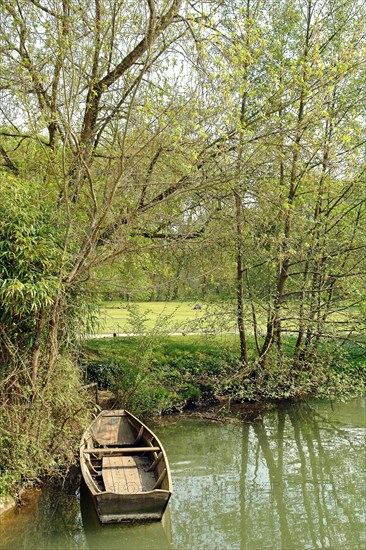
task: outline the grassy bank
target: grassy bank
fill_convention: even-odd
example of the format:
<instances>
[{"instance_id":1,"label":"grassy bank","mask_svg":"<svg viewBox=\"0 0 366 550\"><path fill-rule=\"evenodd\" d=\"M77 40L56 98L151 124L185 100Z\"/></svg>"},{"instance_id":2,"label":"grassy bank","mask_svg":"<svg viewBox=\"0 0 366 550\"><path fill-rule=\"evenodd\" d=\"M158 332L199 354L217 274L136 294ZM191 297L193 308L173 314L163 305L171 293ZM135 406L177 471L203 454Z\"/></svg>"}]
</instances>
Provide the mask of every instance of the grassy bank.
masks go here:
<instances>
[{"instance_id":1,"label":"grassy bank","mask_svg":"<svg viewBox=\"0 0 366 550\"><path fill-rule=\"evenodd\" d=\"M241 401L259 401L273 399L303 398L311 395L330 398L346 399L364 392L365 386L365 362L361 355L362 350L355 347L335 349L334 345L324 345L322 356L302 370L294 370L291 360L292 338L287 339L285 349L288 357L280 365L275 361L259 376L253 376L253 371L243 369L240 365L238 339L237 335L208 336L187 335L155 338L141 337L109 338L90 340L83 342L86 376L89 381L98 381L101 387L109 387L115 392L118 406L130 408L141 414L181 410L188 406L198 406L226 399ZM254 341L249 340L249 353L254 350Z\"/></svg>"},{"instance_id":2,"label":"grassy bank","mask_svg":"<svg viewBox=\"0 0 366 550\"><path fill-rule=\"evenodd\" d=\"M196 407L236 401L259 402L284 399L296 399L314 396L343 400L365 393L365 371L364 342L359 346L349 344L343 347L324 343L319 358L302 370L294 370L291 357L294 341L290 336L284 340L285 359L281 363L269 361L266 370L259 376L253 376L254 370L243 369L239 360L239 343L237 335L229 334L218 336L206 335L166 336L148 332L138 337L89 339L82 342L81 364L85 378L80 380L80 373L73 363L64 363L56 370L47 387L39 390L39 395L31 402L27 399L20 400L14 393L12 405L0 409L0 494L16 494L19 488L31 485L48 476L62 476L75 461L80 434L88 424L93 404L81 387L82 383L97 381L101 388L111 389L115 396L115 407L125 407L142 416L178 411L188 407ZM254 340L249 338L249 356L254 367L255 350Z\"/></svg>"}]
</instances>

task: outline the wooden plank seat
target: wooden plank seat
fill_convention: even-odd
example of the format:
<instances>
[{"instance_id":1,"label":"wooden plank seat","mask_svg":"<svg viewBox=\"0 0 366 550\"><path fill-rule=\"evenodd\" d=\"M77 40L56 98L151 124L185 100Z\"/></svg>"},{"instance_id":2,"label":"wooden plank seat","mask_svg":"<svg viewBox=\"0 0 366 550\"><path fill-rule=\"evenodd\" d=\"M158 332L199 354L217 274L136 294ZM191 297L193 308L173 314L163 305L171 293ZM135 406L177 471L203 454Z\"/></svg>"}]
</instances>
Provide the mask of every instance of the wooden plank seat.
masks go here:
<instances>
[{"instance_id":1,"label":"wooden plank seat","mask_svg":"<svg viewBox=\"0 0 366 550\"><path fill-rule=\"evenodd\" d=\"M153 473L147 471L149 464L147 457L125 456L110 456L108 457L103 457L103 465L102 474L106 492L121 494L134 494L153 490L156 480Z\"/></svg>"},{"instance_id":2,"label":"wooden plank seat","mask_svg":"<svg viewBox=\"0 0 366 550\"><path fill-rule=\"evenodd\" d=\"M110 448L102 448L104 447L96 448L87 448L83 450L84 454L108 454L106 455L113 454L127 454L135 452L158 452L161 450L160 447L154 446L148 446L144 447L140 447Z\"/></svg>"}]
</instances>

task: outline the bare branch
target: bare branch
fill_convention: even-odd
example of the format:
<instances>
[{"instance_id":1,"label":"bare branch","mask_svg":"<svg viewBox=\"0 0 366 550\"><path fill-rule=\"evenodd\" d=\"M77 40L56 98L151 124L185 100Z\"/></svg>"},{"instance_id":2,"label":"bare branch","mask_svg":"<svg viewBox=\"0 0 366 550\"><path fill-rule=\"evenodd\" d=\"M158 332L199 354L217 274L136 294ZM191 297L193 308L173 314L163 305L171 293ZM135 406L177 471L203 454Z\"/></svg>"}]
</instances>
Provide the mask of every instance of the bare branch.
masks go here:
<instances>
[{"instance_id":1,"label":"bare branch","mask_svg":"<svg viewBox=\"0 0 366 550\"><path fill-rule=\"evenodd\" d=\"M4 166L14 173L15 175L19 175L19 170L15 164L12 161L8 155L6 151L0 143L0 153L3 157L5 161L5 162Z\"/></svg>"}]
</instances>

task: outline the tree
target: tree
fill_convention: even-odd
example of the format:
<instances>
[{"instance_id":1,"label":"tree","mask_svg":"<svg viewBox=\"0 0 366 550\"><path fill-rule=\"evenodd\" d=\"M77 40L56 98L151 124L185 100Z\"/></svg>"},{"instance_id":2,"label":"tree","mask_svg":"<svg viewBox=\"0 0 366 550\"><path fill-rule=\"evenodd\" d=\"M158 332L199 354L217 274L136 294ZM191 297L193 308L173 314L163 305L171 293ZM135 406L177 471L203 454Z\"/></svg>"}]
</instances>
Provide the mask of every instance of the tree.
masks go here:
<instances>
[{"instance_id":1,"label":"tree","mask_svg":"<svg viewBox=\"0 0 366 550\"><path fill-rule=\"evenodd\" d=\"M217 125L225 136L223 153L217 158L222 171L221 197L224 205L222 224L230 220L232 234L236 236L230 246L235 247L238 325L241 342L242 363L247 364L247 338L253 331L257 349L254 375L260 378L270 362L284 362L283 339L291 333L297 337L293 346L295 368L305 367L317 354L320 340L334 335L339 338L354 326L354 318L342 321L342 330L332 334L327 325L334 328L335 312L364 299L359 276L364 272L363 257L358 256L365 246L365 235L361 225L365 207L365 194L361 189L364 178L364 114L365 96L359 84L364 74L364 50L360 46L365 28L362 13L351 3L321 4L308 0L297 4L285 1L273 7L249 0L245 6L235 2L225 3L214 24L207 24L207 85L215 89L218 102L223 106ZM357 291L358 296L343 291L341 281L353 281L350 288ZM268 314L263 340L258 319L263 318L263 309ZM226 201L231 189L233 196L231 205Z\"/></svg>"},{"instance_id":2,"label":"tree","mask_svg":"<svg viewBox=\"0 0 366 550\"><path fill-rule=\"evenodd\" d=\"M168 4L149 0L145 3L95 1L92 5L66 0L59 4L51 1L43 2L2 2L3 63L2 92L5 98L2 108L4 125L1 131L4 168L16 177L27 177L43 187L61 221L57 238L60 251L57 268L58 290L48 305L47 345L43 351L45 363L52 369L60 350L60 322L70 297L82 286L96 267L146 245L146 240L170 234L183 239L175 221L177 214L186 209L182 193L197 186L202 179L201 170L208 138L201 135L194 123L199 117L199 100L192 79L184 75L179 56L172 46L187 30L188 6L181 13L183 0L173 0ZM189 224L185 220L181 228L190 232ZM33 382L36 383L38 369L33 369ZM34 327L34 337L39 343L38 329ZM44 314L40 315L40 323L44 324Z\"/></svg>"},{"instance_id":3,"label":"tree","mask_svg":"<svg viewBox=\"0 0 366 550\"><path fill-rule=\"evenodd\" d=\"M135 2L97 0L93 2L3 1L1 25L3 40L1 149L4 173L43 189L57 216L57 247L61 250L54 273L59 283L45 316L44 360L52 370L61 348L61 320L70 306L70 298L85 291L87 280L106 263L127 264L140 253L141 272L161 250L169 248L165 278L172 278L172 265L188 276L187 251L203 251L194 273L208 278L232 269L232 277L225 277L229 291L235 286L242 364L249 367L248 336L254 333L256 348L253 374L258 377L267 367L269 358L280 363L284 360L283 341L288 330L295 334L294 363L297 367L314 354L335 309L354 300L342 282L352 280L352 291L361 293L359 279L365 269L355 261L365 244L362 229L365 199L362 184L364 177L364 90L359 88L364 76L363 11L350 2L321 5L313 0L296 3L289 0L266 5L257 1L199 4L180 0ZM266 315L265 335L260 334L264 310ZM340 254L336 254L338 238L341 242ZM35 348L30 364L40 351Z\"/></svg>"}]
</instances>

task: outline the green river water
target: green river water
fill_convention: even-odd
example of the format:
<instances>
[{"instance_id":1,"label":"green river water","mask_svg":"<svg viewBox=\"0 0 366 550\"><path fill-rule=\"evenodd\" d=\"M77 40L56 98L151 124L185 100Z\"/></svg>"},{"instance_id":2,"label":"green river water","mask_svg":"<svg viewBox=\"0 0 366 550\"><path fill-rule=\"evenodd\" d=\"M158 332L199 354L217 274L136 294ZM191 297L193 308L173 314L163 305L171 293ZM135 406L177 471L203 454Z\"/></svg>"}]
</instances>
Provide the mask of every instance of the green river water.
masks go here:
<instances>
[{"instance_id":1,"label":"green river water","mask_svg":"<svg viewBox=\"0 0 366 550\"><path fill-rule=\"evenodd\" d=\"M29 504L0 518L0 550L66 550L70 549L91 550L199 550L203 549L294 550L310 549L359 550L366 548L365 505L366 498L365 461L365 399L358 399L345 404L333 404L322 402L282 404L252 421L218 422L196 418L170 417L152 426L166 448L172 472L174 492L163 522L138 525L100 526L84 487L66 493L50 488L28 495Z\"/></svg>"}]
</instances>

